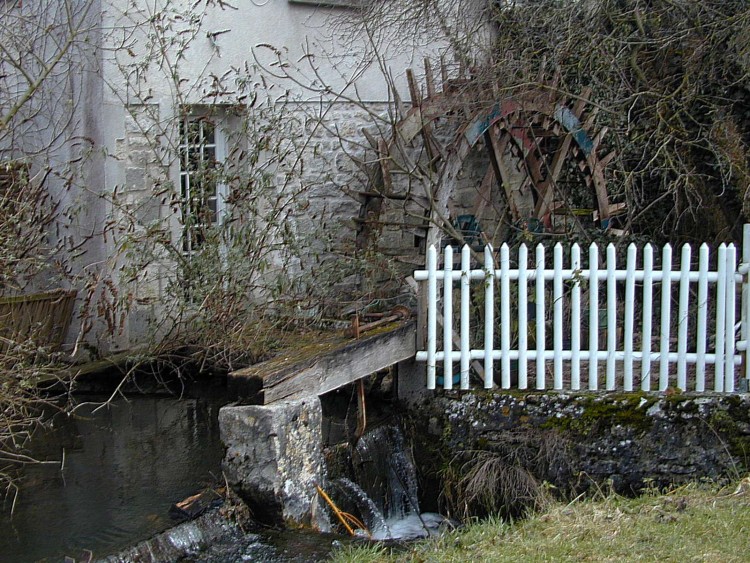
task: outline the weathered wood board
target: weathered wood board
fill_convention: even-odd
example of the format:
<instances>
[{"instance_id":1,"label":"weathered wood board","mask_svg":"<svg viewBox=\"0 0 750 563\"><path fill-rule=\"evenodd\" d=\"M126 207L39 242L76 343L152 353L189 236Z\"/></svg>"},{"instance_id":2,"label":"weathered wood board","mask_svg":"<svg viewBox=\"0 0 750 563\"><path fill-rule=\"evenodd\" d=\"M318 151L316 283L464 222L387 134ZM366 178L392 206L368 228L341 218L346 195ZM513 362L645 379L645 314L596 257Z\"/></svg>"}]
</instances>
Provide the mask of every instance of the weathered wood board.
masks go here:
<instances>
[{"instance_id":1,"label":"weathered wood board","mask_svg":"<svg viewBox=\"0 0 750 563\"><path fill-rule=\"evenodd\" d=\"M293 400L308 396L324 394L414 356L416 351L415 321L397 321L365 335L358 340L337 336L287 351L270 360L230 373L228 377L238 379L261 379L265 405L282 400Z\"/></svg>"}]
</instances>

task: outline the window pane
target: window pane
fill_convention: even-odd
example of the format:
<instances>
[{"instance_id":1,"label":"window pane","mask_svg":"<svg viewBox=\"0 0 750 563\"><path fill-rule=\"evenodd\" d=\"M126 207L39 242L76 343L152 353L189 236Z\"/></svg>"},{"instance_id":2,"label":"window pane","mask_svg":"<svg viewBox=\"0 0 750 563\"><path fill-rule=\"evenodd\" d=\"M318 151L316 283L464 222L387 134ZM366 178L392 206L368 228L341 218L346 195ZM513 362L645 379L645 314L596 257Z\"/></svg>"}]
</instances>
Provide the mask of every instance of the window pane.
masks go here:
<instances>
[{"instance_id":1,"label":"window pane","mask_svg":"<svg viewBox=\"0 0 750 563\"><path fill-rule=\"evenodd\" d=\"M184 226L183 237L183 250L189 253L199 248L205 237L205 229L217 222L216 141L215 125L205 118L185 118L179 124L180 139L179 143L180 159L180 187L183 204L182 222Z\"/></svg>"}]
</instances>

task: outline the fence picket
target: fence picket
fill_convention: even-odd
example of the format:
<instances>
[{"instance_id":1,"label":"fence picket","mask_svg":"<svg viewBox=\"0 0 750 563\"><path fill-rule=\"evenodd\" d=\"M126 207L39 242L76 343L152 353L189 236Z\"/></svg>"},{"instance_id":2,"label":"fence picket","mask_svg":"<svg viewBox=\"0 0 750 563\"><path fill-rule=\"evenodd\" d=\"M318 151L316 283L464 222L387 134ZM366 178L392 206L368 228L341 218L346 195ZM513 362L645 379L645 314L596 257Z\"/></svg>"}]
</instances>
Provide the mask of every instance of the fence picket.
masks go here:
<instances>
[{"instance_id":1,"label":"fence picket","mask_svg":"<svg viewBox=\"0 0 750 563\"><path fill-rule=\"evenodd\" d=\"M453 375L452 349L453 339L453 280L452 276L453 266L453 250L451 246L447 245L444 250L443 306L443 347L444 353L443 368L443 385L445 389L452 389Z\"/></svg>"},{"instance_id":2,"label":"fence picket","mask_svg":"<svg viewBox=\"0 0 750 563\"><path fill-rule=\"evenodd\" d=\"M560 391L563 387L562 359L563 339L563 281L562 274L563 258L562 245L558 243L554 246L553 255L553 266L554 270L553 287L554 318L553 325L554 375L553 388Z\"/></svg>"},{"instance_id":3,"label":"fence picket","mask_svg":"<svg viewBox=\"0 0 750 563\"><path fill-rule=\"evenodd\" d=\"M463 391L469 389L470 344L470 271L471 249L467 244L463 246L461 256L461 307L460 330L460 343L461 353L460 366L461 374L460 387Z\"/></svg>"},{"instance_id":4,"label":"fence picket","mask_svg":"<svg viewBox=\"0 0 750 563\"><path fill-rule=\"evenodd\" d=\"M519 249L518 256L519 273L518 286L518 349L519 353L518 362L518 384L520 389L527 389L528 385L527 368L528 326L528 275L527 271L528 263L528 251L526 245L522 244Z\"/></svg>"},{"instance_id":5,"label":"fence picket","mask_svg":"<svg viewBox=\"0 0 750 563\"><path fill-rule=\"evenodd\" d=\"M635 272L637 256L636 246L631 243L628 247L626 265L624 327L624 376L623 385L625 391L633 391L633 355L635 288Z\"/></svg>"},{"instance_id":6,"label":"fence picket","mask_svg":"<svg viewBox=\"0 0 750 563\"><path fill-rule=\"evenodd\" d=\"M501 335L501 385L503 389L510 389L510 359L509 355L510 347L510 306L509 251L507 244L502 244L500 252L500 279L501 301L501 317L500 321Z\"/></svg>"},{"instance_id":7,"label":"fence picket","mask_svg":"<svg viewBox=\"0 0 750 563\"><path fill-rule=\"evenodd\" d=\"M491 389L493 386L493 361L494 339L494 282L495 278L494 269L493 250L491 245L486 245L484 255L485 279L485 315L484 338L484 385L485 389Z\"/></svg>"},{"instance_id":8,"label":"fence picket","mask_svg":"<svg viewBox=\"0 0 750 563\"><path fill-rule=\"evenodd\" d=\"M615 358L617 335L617 329L616 316L617 312L616 287L616 254L614 245L610 243L607 248L607 353L606 376L606 389L610 391L615 389L615 368L616 370Z\"/></svg>"},{"instance_id":9,"label":"fence picket","mask_svg":"<svg viewBox=\"0 0 750 563\"><path fill-rule=\"evenodd\" d=\"M589 253L589 338L589 390L598 390L598 362L599 340L599 284L598 271L599 265L598 246L594 243L590 246Z\"/></svg>"},{"instance_id":10,"label":"fence picket","mask_svg":"<svg viewBox=\"0 0 750 563\"><path fill-rule=\"evenodd\" d=\"M735 353L735 334L736 304L736 282L735 278L736 266L736 249L734 244L730 244L727 249L726 296L726 312L725 361L724 392L734 392L734 364L733 360Z\"/></svg>"},{"instance_id":11,"label":"fence picket","mask_svg":"<svg viewBox=\"0 0 750 563\"><path fill-rule=\"evenodd\" d=\"M743 231L742 264L744 269L743 276L742 297L741 308L742 306L741 319L741 340L745 346L744 356L745 368L745 389L747 389L750 379L750 345L747 344L750 339L750 284L749 280L750 276L750 245L750 224L744 224Z\"/></svg>"},{"instance_id":12,"label":"fence picket","mask_svg":"<svg viewBox=\"0 0 750 563\"><path fill-rule=\"evenodd\" d=\"M670 282L672 265L672 247L668 244L663 247L662 257L661 302L660 346L659 355L660 362L659 375L659 391L664 391L668 388L669 382L669 375L668 371L669 365L670 338L671 286Z\"/></svg>"},{"instance_id":13,"label":"fence picket","mask_svg":"<svg viewBox=\"0 0 750 563\"><path fill-rule=\"evenodd\" d=\"M430 246L427 252L426 267L427 265L428 305L427 328L427 385L428 389L435 389L436 355L437 343L436 339L437 327L437 301L436 250L434 246Z\"/></svg>"},{"instance_id":14,"label":"fence picket","mask_svg":"<svg viewBox=\"0 0 750 563\"><path fill-rule=\"evenodd\" d=\"M643 252L643 269L644 273L643 286L643 305L642 320L643 326L641 336L641 349L642 353L641 362L641 389L644 391L651 391L651 372L652 330L653 284L653 248L650 243L645 245Z\"/></svg>"},{"instance_id":15,"label":"fence picket","mask_svg":"<svg viewBox=\"0 0 750 563\"><path fill-rule=\"evenodd\" d=\"M691 248L689 244L684 244L682 249L680 275L678 311L678 341L677 350L678 354L677 371L677 387L682 390L687 390L687 383L686 360L689 318L688 312L689 304L689 278L691 266Z\"/></svg>"},{"instance_id":16,"label":"fence picket","mask_svg":"<svg viewBox=\"0 0 750 563\"><path fill-rule=\"evenodd\" d=\"M715 372L714 391L720 392L724 390L724 358L722 352L725 348L724 341L725 331L721 328L726 326L725 318L726 316L726 257L727 259L726 245L722 243L719 247L718 252L718 257L717 270L719 274L716 291L717 299L715 351L716 358L715 363Z\"/></svg>"},{"instance_id":17,"label":"fence picket","mask_svg":"<svg viewBox=\"0 0 750 563\"><path fill-rule=\"evenodd\" d=\"M699 277L698 282L696 332L696 351L697 355L696 368L696 392L705 392L705 383L707 335L708 309L708 282L709 250L708 245L704 243L699 247Z\"/></svg>"},{"instance_id":18,"label":"fence picket","mask_svg":"<svg viewBox=\"0 0 750 563\"><path fill-rule=\"evenodd\" d=\"M545 281L544 273L545 269L545 249L540 243L536 248L536 252L535 256L536 262L535 290L536 306L536 316L535 320L536 328L536 343L537 353L535 357L536 365L536 389L541 390L546 388L545 379L545 363L544 359L545 353Z\"/></svg>"},{"instance_id":19,"label":"fence picket","mask_svg":"<svg viewBox=\"0 0 750 563\"><path fill-rule=\"evenodd\" d=\"M573 286L571 290L571 349L572 353L571 362L571 389L576 390L580 390L580 350L581 314L581 284L582 274L581 269L580 248L578 244L573 244L571 251L571 268L573 272Z\"/></svg>"}]
</instances>

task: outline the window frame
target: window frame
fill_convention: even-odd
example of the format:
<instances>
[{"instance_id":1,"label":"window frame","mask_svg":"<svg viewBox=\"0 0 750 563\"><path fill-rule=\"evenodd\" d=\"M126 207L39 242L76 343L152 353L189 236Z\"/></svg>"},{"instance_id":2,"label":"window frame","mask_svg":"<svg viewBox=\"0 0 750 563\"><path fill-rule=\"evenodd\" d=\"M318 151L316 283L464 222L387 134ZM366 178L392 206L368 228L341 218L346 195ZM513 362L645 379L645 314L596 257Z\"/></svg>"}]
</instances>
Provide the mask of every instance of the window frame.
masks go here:
<instances>
[{"instance_id":1,"label":"window frame","mask_svg":"<svg viewBox=\"0 0 750 563\"><path fill-rule=\"evenodd\" d=\"M287 0L290 4L313 5L313 6L328 7L356 8L361 6L362 0Z\"/></svg>"},{"instance_id":2,"label":"window frame","mask_svg":"<svg viewBox=\"0 0 750 563\"><path fill-rule=\"evenodd\" d=\"M178 166L181 238L180 245L183 253L189 256L199 251L204 241L196 237L200 230L223 225L226 208L226 185L217 178L213 179L213 188L208 196L196 198L193 193L197 175L204 173L211 168L219 168L227 159L226 137L222 129L223 119L209 112L187 111L179 117L178 132ZM191 157L191 150L197 150L200 165L208 163L206 167L191 168L186 165ZM205 132L204 125L208 123L212 125L212 141L204 142ZM197 143L191 138L190 126L199 125ZM210 217L208 222L200 215L207 212ZM213 160L209 155L213 149Z\"/></svg>"}]
</instances>

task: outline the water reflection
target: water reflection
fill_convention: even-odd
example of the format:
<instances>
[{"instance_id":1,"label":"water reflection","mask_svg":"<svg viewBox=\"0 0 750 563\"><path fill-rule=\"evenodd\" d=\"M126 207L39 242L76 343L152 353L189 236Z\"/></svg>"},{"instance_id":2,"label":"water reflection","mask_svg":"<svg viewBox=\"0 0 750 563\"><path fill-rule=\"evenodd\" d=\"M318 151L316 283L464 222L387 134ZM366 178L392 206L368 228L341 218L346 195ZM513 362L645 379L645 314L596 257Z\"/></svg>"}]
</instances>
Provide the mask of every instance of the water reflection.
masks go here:
<instances>
[{"instance_id":1,"label":"water reflection","mask_svg":"<svg viewBox=\"0 0 750 563\"><path fill-rule=\"evenodd\" d=\"M73 417L56 416L52 430L34 438L34 455L43 459L64 460L64 464L33 465L26 468L14 516L10 519L7 503L0 519L3 532L0 536L0 559L11 561L60 560L66 555L79 558L91 551L96 556L105 555L159 532L174 524L167 515L171 504L195 492L202 485L209 485L220 473L221 448L217 420L219 401L199 399L179 399L141 396L115 400L112 404L95 412L96 404L92 402L80 406Z\"/></svg>"}]
</instances>

